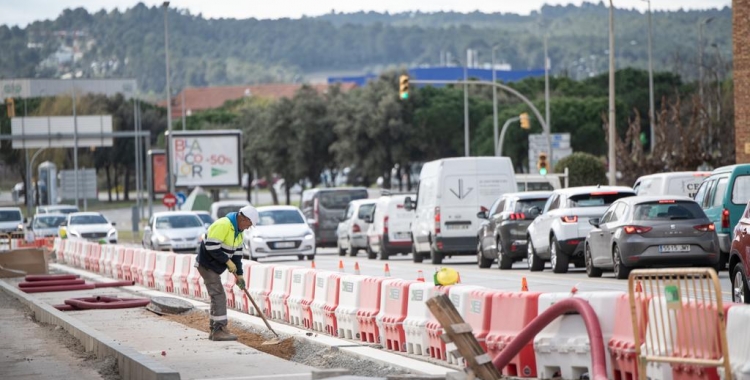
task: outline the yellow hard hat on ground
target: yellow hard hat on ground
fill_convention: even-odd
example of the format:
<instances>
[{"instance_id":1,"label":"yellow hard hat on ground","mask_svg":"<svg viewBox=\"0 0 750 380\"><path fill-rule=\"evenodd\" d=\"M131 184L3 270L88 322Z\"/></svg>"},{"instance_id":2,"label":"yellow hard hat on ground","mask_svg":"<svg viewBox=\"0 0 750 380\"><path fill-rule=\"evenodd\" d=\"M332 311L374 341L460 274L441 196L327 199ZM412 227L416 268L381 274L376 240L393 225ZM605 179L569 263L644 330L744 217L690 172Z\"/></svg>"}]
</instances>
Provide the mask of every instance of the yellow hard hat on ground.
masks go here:
<instances>
[{"instance_id":1,"label":"yellow hard hat on ground","mask_svg":"<svg viewBox=\"0 0 750 380\"><path fill-rule=\"evenodd\" d=\"M455 270L451 268L446 268L444 267L437 271L434 276L434 281L435 285L440 285L445 286L452 285L456 284L460 282L460 277L459 273Z\"/></svg>"}]
</instances>

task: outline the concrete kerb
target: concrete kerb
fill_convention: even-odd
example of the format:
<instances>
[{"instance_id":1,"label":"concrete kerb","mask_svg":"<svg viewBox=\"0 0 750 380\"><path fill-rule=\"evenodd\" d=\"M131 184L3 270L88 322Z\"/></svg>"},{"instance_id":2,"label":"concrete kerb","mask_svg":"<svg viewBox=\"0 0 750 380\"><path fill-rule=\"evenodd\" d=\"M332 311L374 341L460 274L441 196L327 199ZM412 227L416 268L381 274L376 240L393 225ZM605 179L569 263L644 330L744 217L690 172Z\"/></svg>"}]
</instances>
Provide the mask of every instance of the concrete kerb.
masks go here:
<instances>
[{"instance_id":1,"label":"concrete kerb","mask_svg":"<svg viewBox=\"0 0 750 380\"><path fill-rule=\"evenodd\" d=\"M460 372L459 370L427 362L427 358L415 358L382 350L377 348L303 329L269 320L269 322L275 331L284 336L294 337L315 345L326 346L357 358L401 369L414 374L445 376L450 373ZM196 309L208 310L209 305L204 302L135 285L123 288L129 291L149 297L167 296L184 300L194 305ZM231 320L250 325L257 330L262 331L268 330L260 318L238 311L229 309L228 314ZM115 280L87 271L60 264L50 264L50 268L78 275L84 278L99 282L110 282Z\"/></svg>"},{"instance_id":2,"label":"concrete kerb","mask_svg":"<svg viewBox=\"0 0 750 380\"><path fill-rule=\"evenodd\" d=\"M117 359L119 375L125 380L135 380L139 379L150 380L180 380L180 373L160 363L154 361L150 358L126 346L122 346L103 334L90 328L79 321L66 315L62 312L49 305L38 303L34 296L21 291L4 281L0 281L0 288L4 291L29 307L33 311L37 321L61 327L81 342L87 352L94 352L98 358L112 357Z\"/></svg>"}]
</instances>

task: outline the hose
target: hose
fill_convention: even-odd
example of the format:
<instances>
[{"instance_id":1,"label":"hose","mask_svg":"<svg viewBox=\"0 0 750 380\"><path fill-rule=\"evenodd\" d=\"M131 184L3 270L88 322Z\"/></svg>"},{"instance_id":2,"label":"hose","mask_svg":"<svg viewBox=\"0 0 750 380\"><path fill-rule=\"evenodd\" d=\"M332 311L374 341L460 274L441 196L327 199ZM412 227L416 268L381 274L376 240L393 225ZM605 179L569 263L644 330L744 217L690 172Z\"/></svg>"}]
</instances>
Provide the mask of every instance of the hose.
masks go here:
<instances>
[{"instance_id":1,"label":"hose","mask_svg":"<svg viewBox=\"0 0 750 380\"><path fill-rule=\"evenodd\" d=\"M135 281L115 281L117 282L100 283L96 283L93 285L97 288L111 287L132 286L135 284Z\"/></svg>"},{"instance_id":2,"label":"hose","mask_svg":"<svg viewBox=\"0 0 750 380\"><path fill-rule=\"evenodd\" d=\"M49 286L72 285L80 285L85 283L85 280L79 279L74 280L61 280L47 281L43 281L23 282L18 284L18 287L21 288L42 287Z\"/></svg>"},{"instance_id":3,"label":"hose","mask_svg":"<svg viewBox=\"0 0 750 380\"><path fill-rule=\"evenodd\" d=\"M146 298L119 298L100 296L95 297L90 297L76 298L65 300L65 304L70 306L78 310L103 309L116 309L140 307L146 306L150 303L150 299Z\"/></svg>"},{"instance_id":4,"label":"hose","mask_svg":"<svg viewBox=\"0 0 750 380\"><path fill-rule=\"evenodd\" d=\"M74 280L79 278L75 275L28 275L25 277L25 281L45 281L66 280Z\"/></svg>"}]
</instances>

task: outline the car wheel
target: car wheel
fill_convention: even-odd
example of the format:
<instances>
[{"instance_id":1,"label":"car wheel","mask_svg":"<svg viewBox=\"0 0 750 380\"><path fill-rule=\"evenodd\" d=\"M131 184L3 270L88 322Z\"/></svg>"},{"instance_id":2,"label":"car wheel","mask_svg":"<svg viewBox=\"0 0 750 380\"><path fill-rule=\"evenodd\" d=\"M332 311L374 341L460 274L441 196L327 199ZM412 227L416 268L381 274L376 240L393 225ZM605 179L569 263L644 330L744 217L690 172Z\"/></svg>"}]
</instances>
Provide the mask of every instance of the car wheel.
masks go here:
<instances>
[{"instance_id":1,"label":"car wheel","mask_svg":"<svg viewBox=\"0 0 750 380\"><path fill-rule=\"evenodd\" d=\"M314 261L315 257L315 254L311 255L307 255L306 258L307 256L307 260L312 261Z\"/></svg>"},{"instance_id":2,"label":"car wheel","mask_svg":"<svg viewBox=\"0 0 750 380\"><path fill-rule=\"evenodd\" d=\"M359 250L359 248L354 247L352 244L351 240L349 240L349 248L348 250L349 256L354 257L356 256Z\"/></svg>"},{"instance_id":3,"label":"car wheel","mask_svg":"<svg viewBox=\"0 0 750 380\"><path fill-rule=\"evenodd\" d=\"M593 265L593 261L590 249L590 245L586 244L585 249L585 264L587 276L592 278L595 277L601 277L603 272L601 268L598 268Z\"/></svg>"},{"instance_id":4,"label":"car wheel","mask_svg":"<svg viewBox=\"0 0 750 380\"><path fill-rule=\"evenodd\" d=\"M299 261L303 261L305 257L304 255L297 255L297 257Z\"/></svg>"},{"instance_id":5,"label":"car wheel","mask_svg":"<svg viewBox=\"0 0 750 380\"><path fill-rule=\"evenodd\" d=\"M738 303L750 304L750 290L747 284L747 276L743 267L743 265L741 262L736 264L733 270L732 279L732 298L733 302Z\"/></svg>"},{"instance_id":6,"label":"car wheel","mask_svg":"<svg viewBox=\"0 0 750 380\"><path fill-rule=\"evenodd\" d=\"M550 258L552 269L554 273L567 273L569 266L569 257L560 251L560 248L557 240L554 235L550 240Z\"/></svg>"},{"instance_id":7,"label":"car wheel","mask_svg":"<svg viewBox=\"0 0 750 380\"><path fill-rule=\"evenodd\" d=\"M414 242L412 245L412 250L413 262L418 263L422 263L424 259L424 257L421 253L416 250L416 245Z\"/></svg>"},{"instance_id":8,"label":"car wheel","mask_svg":"<svg viewBox=\"0 0 750 380\"><path fill-rule=\"evenodd\" d=\"M544 262L538 256L529 237L528 239L527 256L527 264L530 271L533 272L542 271L544 268Z\"/></svg>"},{"instance_id":9,"label":"car wheel","mask_svg":"<svg viewBox=\"0 0 750 380\"><path fill-rule=\"evenodd\" d=\"M431 259L431 263L437 265L442 264L444 258L443 253L439 252L437 252L431 245L430 251Z\"/></svg>"},{"instance_id":10,"label":"car wheel","mask_svg":"<svg viewBox=\"0 0 750 380\"><path fill-rule=\"evenodd\" d=\"M623 263L619 247L615 244L613 251L614 274L616 279L627 279L629 275L631 268L627 266Z\"/></svg>"},{"instance_id":11,"label":"car wheel","mask_svg":"<svg viewBox=\"0 0 750 380\"><path fill-rule=\"evenodd\" d=\"M512 267L514 260L505 254L504 248L501 240L496 238L496 244L498 256L498 265L499 269L503 270L512 269Z\"/></svg>"},{"instance_id":12,"label":"car wheel","mask_svg":"<svg viewBox=\"0 0 750 380\"><path fill-rule=\"evenodd\" d=\"M377 257L377 253L373 251L368 241L368 244L366 250L368 257L368 259L376 259Z\"/></svg>"},{"instance_id":13,"label":"car wheel","mask_svg":"<svg viewBox=\"0 0 750 380\"><path fill-rule=\"evenodd\" d=\"M345 256L346 254L346 250L341 247L339 241L337 241L337 245L338 255L341 256Z\"/></svg>"},{"instance_id":14,"label":"car wheel","mask_svg":"<svg viewBox=\"0 0 750 380\"><path fill-rule=\"evenodd\" d=\"M481 237L477 245L477 260L479 268L490 268L494 260L486 258L483 253L483 246L481 242Z\"/></svg>"}]
</instances>

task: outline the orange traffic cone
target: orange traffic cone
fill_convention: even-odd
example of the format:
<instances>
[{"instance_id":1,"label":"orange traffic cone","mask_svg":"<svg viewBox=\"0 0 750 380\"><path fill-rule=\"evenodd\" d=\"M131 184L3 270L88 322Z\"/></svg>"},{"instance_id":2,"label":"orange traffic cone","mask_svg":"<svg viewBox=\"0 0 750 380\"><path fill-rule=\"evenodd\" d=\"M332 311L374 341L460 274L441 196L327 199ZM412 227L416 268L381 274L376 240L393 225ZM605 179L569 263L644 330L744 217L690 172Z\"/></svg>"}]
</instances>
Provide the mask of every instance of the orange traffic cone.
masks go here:
<instances>
[{"instance_id":1,"label":"orange traffic cone","mask_svg":"<svg viewBox=\"0 0 750 380\"><path fill-rule=\"evenodd\" d=\"M528 286L527 280L526 277L522 277L521 286L521 291L529 291Z\"/></svg>"},{"instance_id":2,"label":"orange traffic cone","mask_svg":"<svg viewBox=\"0 0 750 380\"><path fill-rule=\"evenodd\" d=\"M339 272L344 272L344 265L342 260L340 260L339 263Z\"/></svg>"},{"instance_id":3,"label":"orange traffic cone","mask_svg":"<svg viewBox=\"0 0 750 380\"><path fill-rule=\"evenodd\" d=\"M643 291L641 283L641 281L637 281L636 287L635 288L635 292L640 293L644 292Z\"/></svg>"},{"instance_id":4,"label":"orange traffic cone","mask_svg":"<svg viewBox=\"0 0 750 380\"><path fill-rule=\"evenodd\" d=\"M424 275L422 270L418 270L418 274L417 281L420 282L425 282L425 280Z\"/></svg>"},{"instance_id":5,"label":"orange traffic cone","mask_svg":"<svg viewBox=\"0 0 750 380\"><path fill-rule=\"evenodd\" d=\"M316 269L316 265L314 260L312 261L311 262L311 267L312 269Z\"/></svg>"},{"instance_id":6,"label":"orange traffic cone","mask_svg":"<svg viewBox=\"0 0 750 380\"><path fill-rule=\"evenodd\" d=\"M459 284L461 283L461 278L460 273L456 272L457 274L457 279L456 283Z\"/></svg>"},{"instance_id":7,"label":"orange traffic cone","mask_svg":"<svg viewBox=\"0 0 750 380\"><path fill-rule=\"evenodd\" d=\"M355 262L354 269L354 274L356 275L360 275L360 268L358 262Z\"/></svg>"},{"instance_id":8,"label":"orange traffic cone","mask_svg":"<svg viewBox=\"0 0 750 380\"><path fill-rule=\"evenodd\" d=\"M385 265L384 271L385 273L385 277L391 277L391 275L389 265L387 262Z\"/></svg>"},{"instance_id":9,"label":"orange traffic cone","mask_svg":"<svg viewBox=\"0 0 750 380\"><path fill-rule=\"evenodd\" d=\"M577 289L578 284L575 284L571 289L571 295L575 295L578 291L578 287Z\"/></svg>"}]
</instances>

